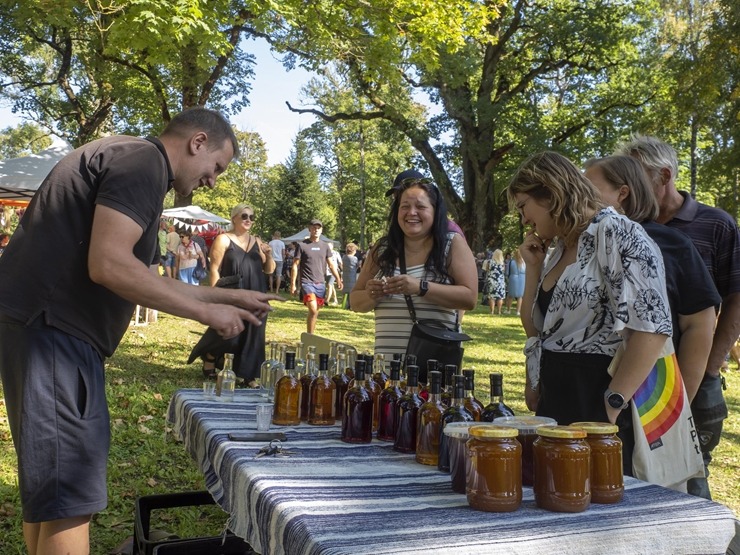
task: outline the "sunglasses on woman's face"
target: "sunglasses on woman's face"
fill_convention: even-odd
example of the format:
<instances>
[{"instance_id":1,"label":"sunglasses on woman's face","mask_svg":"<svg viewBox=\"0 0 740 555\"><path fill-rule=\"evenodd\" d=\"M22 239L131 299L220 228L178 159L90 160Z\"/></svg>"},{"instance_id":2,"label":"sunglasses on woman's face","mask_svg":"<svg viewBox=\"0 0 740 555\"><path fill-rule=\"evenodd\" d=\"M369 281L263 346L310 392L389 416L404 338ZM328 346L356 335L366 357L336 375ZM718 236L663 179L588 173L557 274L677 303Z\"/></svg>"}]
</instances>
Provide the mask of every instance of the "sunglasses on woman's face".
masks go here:
<instances>
[{"instance_id":1,"label":"sunglasses on woman's face","mask_svg":"<svg viewBox=\"0 0 740 555\"><path fill-rule=\"evenodd\" d=\"M244 213L242 213L241 216L240 216L243 221L249 220L253 222L255 221L256 217L254 214Z\"/></svg>"}]
</instances>

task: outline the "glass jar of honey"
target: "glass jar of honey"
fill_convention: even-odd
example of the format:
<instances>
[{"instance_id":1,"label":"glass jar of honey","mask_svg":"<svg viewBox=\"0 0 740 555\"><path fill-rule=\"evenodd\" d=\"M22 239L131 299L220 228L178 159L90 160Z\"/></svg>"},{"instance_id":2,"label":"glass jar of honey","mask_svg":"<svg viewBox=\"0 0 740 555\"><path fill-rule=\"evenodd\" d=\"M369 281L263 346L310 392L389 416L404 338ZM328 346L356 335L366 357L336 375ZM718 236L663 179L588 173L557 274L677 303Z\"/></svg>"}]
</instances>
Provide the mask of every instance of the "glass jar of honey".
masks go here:
<instances>
[{"instance_id":1,"label":"glass jar of honey","mask_svg":"<svg viewBox=\"0 0 740 555\"><path fill-rule=\"evenodd\" d=\"M554 512L582 512L589 506L591 497L590 480L590 448L585 439L587 435L583 429L566 426L544 426L537 429L538 436L533 445L534 463L534 493L537 506Z\"/></svg>"},{"instance_id":2,"label":"glass jar of honey","mask_svg":"<svg viewBox=\"0 0 740 555\"><path fill-rule=\"evenodd\" d=\"M541 416L506 416L493 419L493 424L501 426L516 428L518 432L517 440L522 444L522 485L532 487L533 483L534 468L532 447L537 436L536 429L542 426L553 426L558 424L553 418Z\"/></svg>"},{"instance_id":3,"label":"glass jar of honey","mask_svg":"<svg viewBox=\"0 0 740 555\"><path fill-rule=\"evenodd\" d=\"M521 444L515 439L518 433L516 429L489 425L471 427L469 431L471 437L467 443L469 466L467 472L466 492L469 505L476 510L491 512L511 512L519 508L522 498L521 465Z\"/></svg>"},{"instance_id":4,"label":"glass jar of honey","mask_svg":"<svg viewBox=\"0 0 740 555\"><path fill-rule=\"evenodd\" d=\"M466 444L469 438L469 429L479 423L473 422L451 422L445 426L443 432L447 439L452 490L457 493L466 494L466 487L467 448Z\"/></svg>"},{"instance_id":5,"label":"glass jar of honey","mask_svg":"<svg viewBox=\"0 0 740 555\"><path fill-rule=\"evenodd\" d=\"M590 477L591 481L591 501L595 503L604 504L616 503L622 500L624 490L623 473L622 442L616 435L618 427L610 423L592 422L577 422L569 426L585 430L587 434L586 439L591 449Z\"/></svg>"}]
</instances>

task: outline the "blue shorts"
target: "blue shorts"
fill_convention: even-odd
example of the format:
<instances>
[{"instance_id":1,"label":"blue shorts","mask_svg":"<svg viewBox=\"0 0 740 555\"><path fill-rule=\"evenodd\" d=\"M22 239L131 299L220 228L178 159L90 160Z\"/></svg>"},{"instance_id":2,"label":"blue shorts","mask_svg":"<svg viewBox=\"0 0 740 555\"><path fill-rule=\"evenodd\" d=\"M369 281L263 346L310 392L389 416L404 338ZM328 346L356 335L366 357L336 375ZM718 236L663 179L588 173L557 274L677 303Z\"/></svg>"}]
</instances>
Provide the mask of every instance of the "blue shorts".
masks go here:
<instances>
[{"instance_id":1,"label":"blue shorts","mask_svg":"<svg viewBox=\"0 0 740 555\"><path fill-rule=\"evenodd\" d=\"M28 326L0 316L0 375L2 379L9 422L18 460L18 477L24 521L33 523L93 514L107 507L106 473L110 439L109 415L105 393L104 364L99 354L87 343L57 329L46 326L40 317Z\"/></svg>"},{"instance_id":2,"label":"blue shorts","mask_svg":"<svg viewBox=\"0 0 740 555\"><path fill-rule=\"evenodd\" d=\"M170 251L167 251L164 261L164 266L167 267L174 268L176 265L176 254Z\"/></svg>"},{"instance_id":3,"label":"blue shorts","mask_svg":"<svg viewBox=\"0 0 740 555\"><path fill-rule=\"evenodd\" d=\"M304 304L314 301L316 302L318 307L324 306L325 302L326 290L325 284L321 283L301 282L301 297Z\"/></svg>"}]
</instances>

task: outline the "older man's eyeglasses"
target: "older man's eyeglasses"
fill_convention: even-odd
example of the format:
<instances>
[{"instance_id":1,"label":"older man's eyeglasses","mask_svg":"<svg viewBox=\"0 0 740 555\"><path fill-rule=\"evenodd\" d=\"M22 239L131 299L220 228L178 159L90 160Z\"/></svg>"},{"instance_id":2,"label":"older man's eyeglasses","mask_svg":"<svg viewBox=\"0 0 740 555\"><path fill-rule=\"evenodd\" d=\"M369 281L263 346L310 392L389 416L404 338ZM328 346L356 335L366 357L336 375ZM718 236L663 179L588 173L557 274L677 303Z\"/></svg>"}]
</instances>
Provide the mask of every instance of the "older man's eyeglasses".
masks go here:
<instances>
[{"instance_id":1,"label":"older man's eyeglasses","mask_svg":"<svg viewBox=\"0 0 740 555\"><path fill-rule=\"evenodd\" d=\"M426 178L408 178L399 182L398 184L386 191L385 197L393 195L395 197L402 192L412 186L421 185L429 189L437 189L437 185L432 179Z\"/></svg>"},{"instance_id":2,"label":"older man's eyeglasses","mask_svg":"<svg viewBox=\"0 0 740 555\"><path fill-rule=\"evenodd\" d=\"M244 221L248 221L247 220L254 222L256 220L256 216L253 214L246 213L242 213L241 215L241 219Z\"/></svg>"}]
</instances>

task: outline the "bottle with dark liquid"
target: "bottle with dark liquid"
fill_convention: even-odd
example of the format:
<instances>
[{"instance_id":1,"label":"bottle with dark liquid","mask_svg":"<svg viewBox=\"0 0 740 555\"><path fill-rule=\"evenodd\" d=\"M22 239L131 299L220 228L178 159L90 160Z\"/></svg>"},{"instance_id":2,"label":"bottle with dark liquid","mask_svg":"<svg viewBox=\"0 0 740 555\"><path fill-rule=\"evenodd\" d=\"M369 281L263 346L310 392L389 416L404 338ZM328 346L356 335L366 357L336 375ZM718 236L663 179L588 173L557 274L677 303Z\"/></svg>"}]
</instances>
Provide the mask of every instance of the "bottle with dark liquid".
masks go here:
<instances>
[{"instance_id":1,"label":"bottle with dark liquid","mask_svg":"<svg viewBox=\"0 0 740 555\"><path fill-rule=\"evenodd\" d=\"M407 367L411 365L416 365L417 359L416 355L400 355L400 359L402 363L401 370L401 381L400 386L403 391L407 390L406 389L407 377Z\"/></svg>"},{"instance_id":2,"label":"bottle with dark liquid","mask_svg":"<svg viewBox=\"0 0 740 555\"><path fill-rule=\"evenodd\" d=\"M302 389L301 420L307 421L309 409L310 391L311 383L317 378L316 368L315 351L309 351L306 357L304 373L299 376Z\"/></svg>"},{"instance_id":3,"label":"bottle with dark liquid","mask_svg":"<svg viewBox=\"0 0 740 555\"><path fill-rule=\"evenodd\" d=\"M427 367L426 371L420 374L419 380L419 384L420 390L419 394L425 402L429 400L429 388L428 379L429 373L434 371L438 371L438 361L434 359L429 359L427 362Z\"/></svg>"},{"instance_id":4,"label":"bottle with dark liquid","mask_svg":"<svg viewBox=\"0 0 740 555\"><path fill-rule=\"evenodd\" d=\"M346 354L343 352L339 352L336 367L336 373L331 377L335 385L336 393L335 416L337 420L341 420L342 416L343 403L344 395L347 391L350 380L349 376L346 372L347 365L346 358Z\"/></svg>"},{"instance_id":5,"label":"bottle with dark liquid","mask_svg":"<svg viewBox=\"0 0 740 555\"><path fill-rule=\"evenodd\" d=\"M490 403L484 409L481 415L481 421L488 422L492 422L496 418L506 416L515 416L513 411L504 403L503 384L503 375L500 373L489 373L490 385Z\"/></svg>"},{"instance_id":6,"label":"bottle with dark liquid","mask_svg":"<svg viewBox=\"0 0 740 555\"><path fill-rule=\"evenodd\" d=\"M438 470L445 472L449 472L449 453L447 445L447 439L443 432L445 425L452 422L474 422L473 416L465 407L465 377L457 374L454 378L454 392L450 407L446 408L442 415L441 420L439 448Z\"/></svg>"},{"instance_id":7,"label":"bottle with dark liquid","mask_svg":"<svg viewBox=\"0 0 740 555\"><path fill-rule=\"evenodd\" d=\"M308 420L308 424L317 425L333 425L335 422L336 398L336 385L329 376L328 369L329 356L323 353L319 355L319 365L317 377L311 382L310 389L310 396Z\"/></svg>"},{"instance_id":8,"label":"bottle with dark liquid","mask_svg":"<svg viewBox=\"0 0 740 555\"><path fill-rule=\"evenodd\" d=\"M381 391L386 387L389 377L385 370L385 355L382 353L375 353L373 363L373 378L380 387Z\"/></svg>"},{"instance_id":9,"label":"bottle with dark liquid","mask_svg":"<svg viewBox=\"0 0 740 555\"><path fill-rule=\"evenodd\" d=\"M441 401L445 408L450 406L454 388L454 377L457 373L457 366L453 364L449 364L444 367L443 381L441 397Z\"/></svg>"},{"instance_id":10,"label":"bottle with dark liquid","mask_svg":"<svg viewBox=\"0 0 740 555\"><path fill-rule=\"evenodd\" d=\"M378 430L379 422L379 397L381 389L377 382L372 377L372 367L373 359L372 355L358 355L358 360L364 360L366 372L365 384L370 394L373 401L373 426L372 431L375 432ZM349 388L353 387L356 376L354 381L349 384Z\"/></svg>"},{"instance_id":11,"label":"bottle with dark liquid","mask_svg":"<svg viewBox=\"0 0 740 555\"><path fill-rule=\"evenodd\" d=\"M424 401L418 396L418 374L419 368L415 365L407 365L407 387L406 391L396 403L396 431L393 449L400 452L407 453L414 453L416 448L417 428L417 421L419 409Z\"/></svg>"},{"instance_id":12,"label":"bottle with dark liquid","mask_svg":"<svg viewBox=\"0 0 740 555\"><path fill-rule=\"evenodd\" d=\"M463 369L462 373L465 379L465 406L473 416L475 421L480 421L482 412L484 407L480 401L475 398L474 391L474 384L475 370L471 369Z\"/></svg>"},{"instance_id":13,"label":"bottle with dark liquid","mask_svg":"<svg viewBox=\"0 0 740 555\"><path fill-rule=\"evenodd\" d=\"M289 351L285 353L285 375L282 376L275 386L275 393L274 410L272 422L276 425L296 425L300 424L300 414L302 395L302 388L300 383L295 374L295 351Z\"/></svg>"},{"instance_id":14,"label":"bottle with dark liquid","mask_svg":"<svg viewBox=\"0 0 740 555\"><path fill-rule=\"evenodd\" d=\"M441 388L442 374L438 371L433 371L428 374L430 381L430 399L422 405L419 410L416 452L416 462L427 465L438 465L439 441L441 433L441 417L445 409L441 402Z\"/></svg>"},{"instance_id":15,"label":"bottle with dark liquid","mask_svg":"<svg viewBox=\"0 0 740 555\"><path fill-rule=\"evenodd\" d=\"M399 386L400 378L400 368L401 364L400 360L393 360L390 364L390 376L386 388L380 393L379 400L379 407L380 417L377 438L384 441L394 441L396 429L396 403L403 393Z\"/></svg>"},{"instance_id":16,"label":"bottle with dark liquid","mask_svg":"<svg viewBox=\"0 0 740 555\"><path fill-rule=\"evenodd\" d=\"M370 393L365 386L365 360L356 360L355 365L353 384L347 391L344 397L341 436L341 440L348 443L370 443L372 439L372 428L373 402Z\"/></svg>"}]
</instances>

